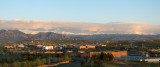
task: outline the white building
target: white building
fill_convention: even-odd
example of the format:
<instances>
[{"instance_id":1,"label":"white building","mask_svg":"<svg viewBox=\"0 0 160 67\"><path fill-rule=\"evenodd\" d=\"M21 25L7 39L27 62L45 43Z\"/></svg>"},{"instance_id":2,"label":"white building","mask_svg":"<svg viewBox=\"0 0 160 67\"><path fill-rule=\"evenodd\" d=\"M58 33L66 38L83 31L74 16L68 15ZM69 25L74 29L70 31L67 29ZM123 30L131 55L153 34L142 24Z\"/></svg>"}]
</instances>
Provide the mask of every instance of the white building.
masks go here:
<instances>
[{"instance_id":1,"label":"white building","mask_svg":"<svg viewBox=\"0 0 160 67\"><path fill-rule=\"evenodd\" d=\"M118 60L125 61L133 61L142 62L155 63L160 63L160 58L156 57L149 57L135 56L121 56L123 57L119 57Z\"/></svg>"},{"instance_id":2,"label":"white building","mask_svg":"<svg viewBox=\"0 0 160 67\"><path fill-rule=\"evenodd\" d=\"M53 48L53 46L43 46L42 49L47 50L52 50Z\"/></svg>"}]
</instances>

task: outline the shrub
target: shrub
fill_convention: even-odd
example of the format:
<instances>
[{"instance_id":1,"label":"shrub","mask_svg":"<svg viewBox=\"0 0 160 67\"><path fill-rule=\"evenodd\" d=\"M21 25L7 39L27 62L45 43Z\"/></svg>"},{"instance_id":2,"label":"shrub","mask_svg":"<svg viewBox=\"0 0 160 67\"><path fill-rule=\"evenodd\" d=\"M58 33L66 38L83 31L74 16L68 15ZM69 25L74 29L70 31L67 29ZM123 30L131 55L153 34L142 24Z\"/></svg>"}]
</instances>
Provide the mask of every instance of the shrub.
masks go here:
<instances>
[{"instance_id":1,"label":"shrub","mask_svg":"<svg viewBox=\"0 0 160 67\"><path fill-rule=\"evenodd\" d=\"M4 67L9 67L8 63L4 63L3 66Z\"/></svg>"}]
</instances>

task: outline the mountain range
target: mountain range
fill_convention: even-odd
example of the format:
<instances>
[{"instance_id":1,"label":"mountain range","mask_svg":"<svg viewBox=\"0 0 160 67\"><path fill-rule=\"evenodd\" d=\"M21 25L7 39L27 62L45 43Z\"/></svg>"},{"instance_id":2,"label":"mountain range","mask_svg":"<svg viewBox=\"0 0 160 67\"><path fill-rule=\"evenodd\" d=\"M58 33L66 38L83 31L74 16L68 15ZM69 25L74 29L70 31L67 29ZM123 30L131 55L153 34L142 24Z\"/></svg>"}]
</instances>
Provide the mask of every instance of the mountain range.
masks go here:
<instances>
[{"instance_id":1,"label":"mountain range","mask_svg":"<svg viewBox=\"0 0 160 67\"><path fill-rule=\"evenodd\" d=\"M36 39L43 40L58 39L68 39L83 40L160 40L160 36L159 34L155 35L145 35L129 34L103 34L87 35L73 35L59 34L52 32L40 32L36 34L27 34L18 30L0 30L0 40L31 40Z\"/></svg>"},{"instance_id":2,"label":"mountain range","mask_svg":"<svg viewBox=\"0 0 160 67\"><path fill-rule=\"evenodd\" d=\"M27 40L40 39L40 40L47 39L66 39L69 37L64 35L60 34L57 34L53 32L40 32L34 35L32 34L27 34L22 32L18 30L0 30L0 40Z\"/></svg>"}]
</instances>

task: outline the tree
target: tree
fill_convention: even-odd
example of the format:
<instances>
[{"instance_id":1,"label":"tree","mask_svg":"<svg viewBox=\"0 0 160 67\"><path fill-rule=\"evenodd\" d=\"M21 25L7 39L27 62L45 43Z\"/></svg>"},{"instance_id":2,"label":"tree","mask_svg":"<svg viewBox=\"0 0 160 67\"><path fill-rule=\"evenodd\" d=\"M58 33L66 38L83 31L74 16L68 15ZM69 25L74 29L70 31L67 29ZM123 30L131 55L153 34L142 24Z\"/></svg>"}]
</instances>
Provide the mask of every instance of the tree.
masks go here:
<instances>
[{"instance_id":1,"label":"tree","mask_svg":"<svg viewBox=\"0 0 160 67\"><path fill-rule=\"evenodd\" d=\"M72 59L68 56L70 55L66 55L62 58L64 58L64 61L70 61Z\"/></svg>"},{"instance_id":2,"label":"tree","mask_svg":"<svg viewBox=\"0 0 160 67\"><path fill-rule=\"evenodd\" d=\"M3 67L1 63L0 66L1 67Z\"/></svg>"},{"instance_id":3,"label":"tree","mask_svg":"<svg viewBox=\"0 0 160 67\"><path fill-rule=\"evenodd\" d=\"M37 66L40 65L41 65L41 60L39 58L35 60Z\"/></svg>"},{"instance_id":4,"label":"tree","mask_svg":"<svg viewBox=\"0 0 160 67\"><path fill-rule=\"evenodd\" d=\"M101 52L99 59L100 57L100 59L105 61L107 59L107 55L105 53Z\"/></svg>"},{"instance_id":5,"label":"tree","mask_svg":"<svg viewBox=\"0 0 160 67\"><path fill-rule=\"evenodd\" d=\"M46 63L46 59L42 59L41 61L43 65L44 64Z\"/></svg>"},{"instance_id":6,"label":"tree","mask_svg":"<svg viewBox=\"0 0 160 67\"><path fill-rule=\"evenodd\" d=\"M31 61L30 63L32 66L33 67L37 66L36 65L36 61Z\"/></svg>"},{"instance_id":7,"label":"tree","mask_svg":"<svg viewBox=\"0 0 160 67\"><path fill-rule=\"evenodd\" d=\"M4 67L9 67L8 63L4 63L3 66Z\"/></svg>"},{"instance_id":8,"label":"tree","mask_svg":"<svg viewBox=\"0 0 160 67\"><path fill-rule=\"evenodd\" d=\"M81 67L85 67L86 62L85 61L84 59L82 62L81 60Z\"/></svg>"},{"instance_id":9,"label":"tree","mask_svg":"<svg viewBox=\"0 0 160 67\"><path fill-rule=\"evenodd\" d=\"M111 61L115 58L114 57L110 52L109 54L109 61Z\"/></svg>"},{"instance_id":10,"label":"tree","mask_svg":"<svg viewBox=\"0 0 160 67\"><path fill-rule=\"evenodd\" d=\"M19 66L16 61L15 63L14 61L13 66L14 67L19 67Z\"/></svg>"},{"instance_id":11,"label":"tree","mask_svg":"<svg viewBox=\"0 0 160 67\"><path fill-rule=\"evenodd\" d=\"M101 67L103 65L103 61L99 59L97 61L96 59L96 64L99 64L97 65Z\"/></svg>"},{"instance_id":12,"label":"tree","mask_svg":"<svg viewBox=\"0 0 160 67\"><path fill-rule=\"evenodd\" d=\"M100 66L102 66L104 62L108 61L112 61L114 57L113 56L111 53L108 53L106 54L102 52L100 55L93 55L90 62L91 66L92 67L93 67L94 64L96 64Z\"/></svg>"},{"instance_id":13,"label":"tree","mask_svg":"<svg viewBox=\"0 0 160 67\"><path fill-rule=\"evenodd\" d=\"M11 61L9 57L6 58L7 63L11 63L9 62Z\"/></svg>"},{"instance_id":14,"label":"tree","mask_svg":"<svg viewBox=\"0 0 160 67\"><path fill-rule=\"evenodd\" d=\"M17 60L23 60L20 58L23 58L19 55L18 54Z\"/></svg>"},{"instance_id":15,"label":"tree","mask_svg":"<svg viewBox=\"0 0 160 67\"><path fill-rule=\"evenodd\" d=\"M90 63L91 67L93 67L94 63L95 60L93 59L91 59Z\"/></svg>"},{"instance_id":16,"label":"tree","mask_svg":"<svg viewBox=\"0 0 160 67\"><path fill-rule=\"evenodd\" d=\"M23 62L22 67L28 67L28 66L27 62Z\"/></svg>"},{"instance_id":17,"label":"tree","mask_svg":"<svg viewBox=\"0 0 160 67\"><path fill-rule=\"evenodd\" d=\"M14 58L11 58L11 61L12 63L16 61L15 60Z\"/></svg>"},{"instance_id":18,"label":"tree","mask_svg":"<svg viewBox=\"0 0 160 67\"><path fill-rule=\"evenodd\" d=\"M107 53L106 55L107 57L107 61L112 61L114 57L111 53Z\"/></svg>"},{"instance_id":19,"label":"tree","mask_svg":"<svg viewBox=\"0 0 160 67\"><path fill-rule=\"evenodd\" d=\"M31 62L30 64L29 62L27 67L32 67Z\"/></svg>"},{"instance_id":20,"label":"tree","mask_svg":"<svg viewBox=\"0 0 160 67\"><path fill-rule=\"evenodd\" d=\"M21 65L21 62L15 62L11 65L14 67L21 67L22 63Z\"/></svg>"}]
</instances>

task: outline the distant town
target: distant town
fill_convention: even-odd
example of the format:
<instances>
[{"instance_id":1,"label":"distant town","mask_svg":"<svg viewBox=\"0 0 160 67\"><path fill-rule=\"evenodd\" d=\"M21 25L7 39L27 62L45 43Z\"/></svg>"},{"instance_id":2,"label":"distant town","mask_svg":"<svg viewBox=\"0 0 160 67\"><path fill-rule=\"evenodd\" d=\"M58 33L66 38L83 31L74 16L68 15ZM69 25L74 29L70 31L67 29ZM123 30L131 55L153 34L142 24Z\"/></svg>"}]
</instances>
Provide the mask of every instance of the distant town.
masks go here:
<instances>
[{"instance_id":1,"label":"distant town","mask_svg":"<svg viewBox=\"0 0 160 67\"><path fill-rule=\"evenodd\" d=\"M36 67L34 66L43 67L52 67L56 66L63 67L67 66L68 67L88 67L107 66L123 67L134 66L132 67L141 66L142 63L144 67L149 66L159 66L160 61L160 45L159 47L160 41L158 40L139 40L135 41L131 40L24 40L12 41L6 40L8 41L2 41L1 39L0 44L0 66L5 67L9 66L18 67Z\"/></svg>"}]
</instances>

